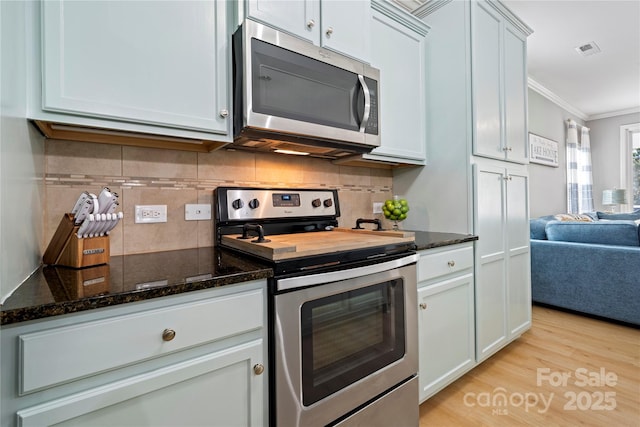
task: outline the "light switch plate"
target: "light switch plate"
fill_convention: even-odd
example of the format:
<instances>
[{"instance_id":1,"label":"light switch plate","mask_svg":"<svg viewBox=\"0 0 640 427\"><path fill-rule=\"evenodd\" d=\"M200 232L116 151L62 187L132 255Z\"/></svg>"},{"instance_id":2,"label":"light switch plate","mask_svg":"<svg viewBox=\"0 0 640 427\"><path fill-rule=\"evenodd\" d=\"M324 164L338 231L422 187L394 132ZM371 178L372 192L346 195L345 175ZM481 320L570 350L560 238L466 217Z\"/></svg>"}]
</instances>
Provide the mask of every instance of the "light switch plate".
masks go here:
<instances>
[{"instance_id":1,"label":"light switch plate","mask_svg":"<svg viewBox=\"0 0 640 427\"><path fill-rule=\"evenodd\" d=\"M207 204L185 204L185 220L189 221L190 220L211 220L211 205Z\"/></svg>"},{"instance_id":2,"label":"light switch plate","mask_svg":"<svg viewBox=\"0 0 640 427\"><path fill-rule=\"evenodd\" d=\"M381 202L373 202L373 214L380 214L382 213L382 209L383 203Z\"/></svg>"}]
</instances>

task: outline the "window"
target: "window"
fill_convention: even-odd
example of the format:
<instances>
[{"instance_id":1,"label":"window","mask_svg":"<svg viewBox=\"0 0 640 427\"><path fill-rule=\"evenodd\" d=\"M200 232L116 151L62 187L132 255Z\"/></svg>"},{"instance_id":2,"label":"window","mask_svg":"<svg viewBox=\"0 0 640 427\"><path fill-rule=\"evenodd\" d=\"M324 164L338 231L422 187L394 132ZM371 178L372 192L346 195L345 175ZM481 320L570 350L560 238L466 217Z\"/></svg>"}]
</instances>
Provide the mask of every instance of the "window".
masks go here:
<instances>
[{"instance_id":1,"label":"window","mask_svg":"<svg viewBox=\"0 0 640 427\"><path fill-rule=\"evenodd\" d=\"M640 132L634 132L632 135L632 148L631 152L632 172L632 188L632 201L634 209L640 208Z\"/></svg>"},{"instance_id":2,"label":"window","mask_svg":"<svg viewBox=\"0 0 640 427\"><path fill-rule=\"evenodd\" d=\"M627 197L628 205L622 205L621 210L626 211L640 208L640 123L631 124L620 126L620 154L620 188L627 189Z\"/></svg>"}]
</instances>

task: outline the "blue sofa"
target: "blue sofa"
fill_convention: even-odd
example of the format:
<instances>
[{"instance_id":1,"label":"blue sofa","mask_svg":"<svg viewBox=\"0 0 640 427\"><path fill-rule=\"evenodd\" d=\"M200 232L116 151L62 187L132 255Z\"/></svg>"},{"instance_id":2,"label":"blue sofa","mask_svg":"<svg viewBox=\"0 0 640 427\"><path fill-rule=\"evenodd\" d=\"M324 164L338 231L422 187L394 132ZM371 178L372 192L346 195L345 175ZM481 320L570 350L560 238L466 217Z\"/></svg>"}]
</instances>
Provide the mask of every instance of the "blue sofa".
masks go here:
<instances>
[{"instance_id":1,"label":"blue sofa","mask_svg":"<svg viewBox=\"0 0 640 427\"><path fill-rule=\"evenodd\" d=\"M536 302L615 320L640 326L640 230L637 222L633 222L634 214L611 216L600 214L594 222L570 221L558 221L554 215L531 220L531 274L532 300ZM636 214L640 219L640 211Z\"/></svg>"}]
</instances>

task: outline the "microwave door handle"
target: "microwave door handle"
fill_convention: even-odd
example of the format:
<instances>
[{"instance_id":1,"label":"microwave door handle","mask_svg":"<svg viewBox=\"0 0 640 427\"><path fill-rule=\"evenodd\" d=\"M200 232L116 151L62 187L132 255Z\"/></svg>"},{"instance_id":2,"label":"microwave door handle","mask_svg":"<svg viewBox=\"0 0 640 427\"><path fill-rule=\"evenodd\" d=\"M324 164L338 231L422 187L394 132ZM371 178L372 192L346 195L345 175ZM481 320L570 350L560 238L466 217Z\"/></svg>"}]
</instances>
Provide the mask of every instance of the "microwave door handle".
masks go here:
<instances>
[{"instance_id":1,"label":"microwave door handle","mask_svg":"<svg viewBox=\"0 0 640 427\"><path fill-rule=\"evenodd\" d=\"M359 132L364 133L369 119L371 107L371 101L370 92L365 80L364 76L359 74L358 79L363 89L365 105L364 106L364 111L362 119L360 126Z\"/></svg>"}]
</instances>

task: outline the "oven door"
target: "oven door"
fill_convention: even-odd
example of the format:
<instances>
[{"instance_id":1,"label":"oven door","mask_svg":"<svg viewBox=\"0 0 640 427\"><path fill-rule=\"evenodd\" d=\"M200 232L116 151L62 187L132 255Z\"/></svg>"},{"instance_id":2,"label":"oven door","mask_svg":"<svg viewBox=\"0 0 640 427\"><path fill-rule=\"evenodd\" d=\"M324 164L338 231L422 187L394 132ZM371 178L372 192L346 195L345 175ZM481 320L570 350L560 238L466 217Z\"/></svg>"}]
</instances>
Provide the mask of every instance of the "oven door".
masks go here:
<instances>
[{"instance_id":1,"label":"oven door","mask_svg":"<svg viewBox=\"0 0 640 427\"><path fill-rule=\"evenodd\" d=\"M275 388L275 426L320 426L339 421L356 412L360 412L375 399L394 390L416 376L418 367L417 342L417 321L416 254L368 266L282 280L276 283L282 288L294 289L274 296L274 322L273 351ZM407 400L411 409L408 413L399 413L397 417L409 416L416 426L418 404L417 387L411 387L416 392ZM376 411L393 413L394 407L384 408L384 398L375 403ZM298 290L296 283L302 284L303 288Z\"/></svg>"}]
</instances>

